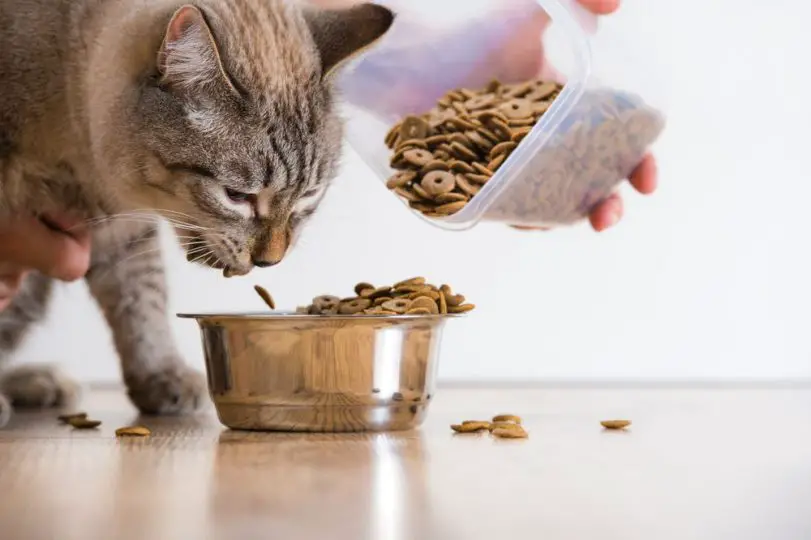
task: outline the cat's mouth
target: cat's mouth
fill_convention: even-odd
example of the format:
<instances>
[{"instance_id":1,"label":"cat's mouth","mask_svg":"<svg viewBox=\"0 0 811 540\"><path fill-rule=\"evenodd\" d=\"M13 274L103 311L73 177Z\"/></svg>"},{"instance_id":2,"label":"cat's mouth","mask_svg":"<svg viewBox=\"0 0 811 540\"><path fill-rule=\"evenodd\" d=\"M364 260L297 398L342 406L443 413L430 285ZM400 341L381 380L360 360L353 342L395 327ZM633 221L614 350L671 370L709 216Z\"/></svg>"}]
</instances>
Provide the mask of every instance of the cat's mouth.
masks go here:
<instances>
[{"instance_id":1,"label":"cat's mouth","mask_svg":"<svg viewBox=\"0 0 811 540\"><path fill-rule=\"evenodd\" d=\"M191 240L185 244L187 261L193 264L199 264L213 269L222 271L223 276L227 278L246 275L254 268L250 260L244 262L239 260L238 251L234 248L207 238L204 233L196 233Z\"/></svg>"}]
</instances>

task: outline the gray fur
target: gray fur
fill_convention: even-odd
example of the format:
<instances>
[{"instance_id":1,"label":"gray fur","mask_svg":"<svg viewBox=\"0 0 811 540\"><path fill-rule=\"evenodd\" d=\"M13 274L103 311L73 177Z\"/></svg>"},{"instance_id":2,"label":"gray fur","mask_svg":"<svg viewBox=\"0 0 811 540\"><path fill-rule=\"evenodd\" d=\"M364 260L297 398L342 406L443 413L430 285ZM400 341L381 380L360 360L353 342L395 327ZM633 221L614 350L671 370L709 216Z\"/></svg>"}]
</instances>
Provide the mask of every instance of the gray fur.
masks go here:
<instances>
[{"instance_id":1,"label":"gray fur","mask_svg":"<svg viewBox=\"0 0 811 540\"><path fill-rule=\"evenodd\" d=\"M110 324L131 399L144 413L174 413L195 410L205 395L204 378L188 369L178 355L168 325L164 276L153 219L168 218L182 237L189 259L234 275L248 273L256 265L274 265L283 258L303 224L316 209L336 171L342 135L331 88L332 73L344 60L369 46L389 29L393 14L380 6L364 5L346 11L316 11L285 0L199 0L189 7L176 0L5 0L0 3L0 155L0 219L20 213L67 209L82 213L94 227L93 261L86 281ZM0 314L0 359L10 355L29 327L45 314L50 284L44 276L32 275L10 308ZM70 392L63 378L53 377L45 385L41 369L7 378L0 392L0 419L7 415L8 403L27 405L59 405ZM18 389L35 387L40 397L21 396ZM50 384L59 388L50 394L41 388Z\"/></svg>"}]
</instances>

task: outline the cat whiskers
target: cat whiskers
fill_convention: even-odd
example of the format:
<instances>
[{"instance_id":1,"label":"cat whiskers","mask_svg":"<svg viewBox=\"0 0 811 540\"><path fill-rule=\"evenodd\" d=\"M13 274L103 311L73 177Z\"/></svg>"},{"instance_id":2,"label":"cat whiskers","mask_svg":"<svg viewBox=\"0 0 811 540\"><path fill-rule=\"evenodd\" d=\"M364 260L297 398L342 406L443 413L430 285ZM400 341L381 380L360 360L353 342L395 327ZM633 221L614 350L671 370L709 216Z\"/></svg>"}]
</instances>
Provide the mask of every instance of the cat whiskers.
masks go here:
<instances>
[{"instance_id":1,"label":"cat whiskers","mask_svg":"<svg viewBox=\"0 0 811 540\"><path fill-rule=\"evenodd\" d=\"M199 256L193 259L188 261L192 264L193 264L201 260L204 264L210 256L215 255L213 251L210 247L206 246L207 247L206 251Z\"/></svg>"},{"instance_id":2,"label":"cat whiskers","mask_svg":"<svg viewBox=\"0 0 811 540\"><path fill-rule=\"evenodd\" d=\"M104 279L107 275L116 270L121 266L139 257L143 257L155 253L160 253L163 248L159 245L151 248L133 253L109 266L106 270L100 277L100 279ZM189 236L187 240L180 242L181 249L186 249L194 245L195 242L199 242L199 238L195 236ZM151 237L146 237L144 238L132 239L124 240L131 246L135 246L140 243L155 239Z\"/></svg>"},{"instance_id":3,"label":"cat whiskers","mask_svg":"<svg viewBox=\"0 0 811 540\"><path fill-rule=\"evenodd\" d=\"M187 235L177 234L173 235L179 240L179 247L185 252L187 260L192 263L199 262L206 265L213 256L216 265L227 266L215 252L211 242L223 241L227 239L226 235L205 227L184 221L180 219L194 219L190 215L177 211L162 210L149 212L137 210L88 219L84 223L89 226L96 226L115 221L158 225L162 219L180 231L191 233ZM152 248L129 255L109 268L107 272L115 270L119 266L135 258L149 255L160 250L160 246ZM135 245L152 239L152 236L140 239L122 238L122 243L129 243Z\"/></svg>"},{"instance_id":4,"label":"cat whiskers","mask_svg":"<svg viewBox=\"0 0 811 540\"><path fill-rule=\"evenodd\" d=\"M137 211L129 211L85 220L84 224L88 226L98 226L113 221L126 221L135 223L154 224L159 224L162 219L176 228L190 232L207 233L212 233L210 228L194 224L168 215L163 215L160 210L155 212ZM193 219L192 217L181 213L177 213L188 219Z\"/></svg>"}]
</instances>

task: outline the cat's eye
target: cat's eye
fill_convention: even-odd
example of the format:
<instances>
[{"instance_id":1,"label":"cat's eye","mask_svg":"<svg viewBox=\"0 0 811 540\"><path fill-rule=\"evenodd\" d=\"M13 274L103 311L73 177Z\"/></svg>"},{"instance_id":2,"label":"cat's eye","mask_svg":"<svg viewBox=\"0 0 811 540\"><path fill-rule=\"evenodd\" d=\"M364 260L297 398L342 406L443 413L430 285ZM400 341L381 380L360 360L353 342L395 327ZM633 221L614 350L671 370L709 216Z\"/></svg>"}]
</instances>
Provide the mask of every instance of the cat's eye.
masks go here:
<instances>
[{"instance_id":1,"label":"cat's eye","mask_svg":"<svg viewBox=\"0 0 811 540\"><path fill-rule=\"evenodd\" d=\"M251 200L253 196L252 194L242 192L229 188L225 188L226 194L231 201L239 203L247 202Z\"/></svg>"},{"instance_id":2,"label":"cat's eye","mask_svg":"<svg viewBox=\"0 0 811 540\"><path fill-rule=\"evenodd\" d=\"M318 189L311 189L307 191L302 195L303 198L307 198L315 196L318 192Z\"/></svg>"}]
</instances>

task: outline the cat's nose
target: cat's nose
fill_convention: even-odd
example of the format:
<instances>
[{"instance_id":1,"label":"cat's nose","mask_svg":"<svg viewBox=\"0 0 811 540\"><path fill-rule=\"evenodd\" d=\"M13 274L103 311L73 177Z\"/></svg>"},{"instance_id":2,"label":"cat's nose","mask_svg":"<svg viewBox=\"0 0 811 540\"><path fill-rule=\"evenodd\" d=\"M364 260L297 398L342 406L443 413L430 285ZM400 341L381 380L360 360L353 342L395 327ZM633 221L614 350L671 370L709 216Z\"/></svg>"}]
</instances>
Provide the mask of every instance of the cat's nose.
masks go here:
<instances>
[{"instance_id":1,"label":"cat's nose","mask_svg":"<svg viewBox=\"0 0 811 540\"><path fill-rule=\"evenodd\" d=\"M261 268L265 268L273 266L279 263L281 261L273 261L265 260L257 258L252 258L252 262L256 267Z\"/></svg>"}]
</instances>

